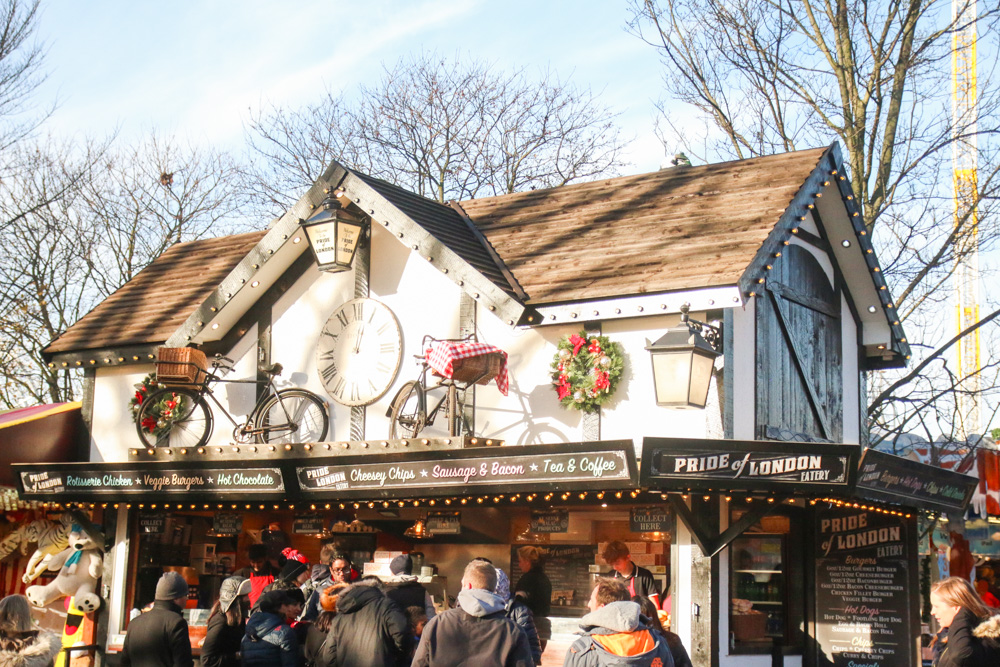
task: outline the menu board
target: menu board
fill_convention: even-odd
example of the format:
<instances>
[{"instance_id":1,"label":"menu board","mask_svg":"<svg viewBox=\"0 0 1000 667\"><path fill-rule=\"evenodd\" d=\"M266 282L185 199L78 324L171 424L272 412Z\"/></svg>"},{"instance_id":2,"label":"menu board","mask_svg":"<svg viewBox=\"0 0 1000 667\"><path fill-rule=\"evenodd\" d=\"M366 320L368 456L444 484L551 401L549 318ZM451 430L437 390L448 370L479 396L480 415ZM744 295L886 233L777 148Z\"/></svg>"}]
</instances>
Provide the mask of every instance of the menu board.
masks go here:
<instances>
[{"instance_id":1,"label":"menu board","mask_svg":"<svg viewBox=\"0 0 1000 667\"><path fill-rule=\"evenodd\" d=\"M635 484L635 459L632 441L605 441L597 443L570 443L555 445L527 445L514 448L518 452L498 451L506 448L474 448L452 451L407 453L311 460L295 467L295 477L302 495L338 498L355 497L401 497L487 492L509 493L520 490L601 489L629 488Z\"/></svg>"},{"instance_id":2,"label":"menu board","mask_svg":"<svg viewBox=\"0 0 1000 667\"><path fill-rule=\"evenodd\" d=\"M834 509L819 512L817 521L816 596L816 635L819 665L841 667L864 664L869 667L885 667L914 664L913 645L913 622L910 605L911 567L907 545L912 539L908 532L912 526L905 518L870 511Z\"/></svg>"},{"instance_id":3,"label":"menu board","mask_svg":"<svg viewBox=\"0 0 1000 667\"><path fill-rule=\"evenodd\" d=\"M72 463L52 464L17 464L22 498L46 500L61 494L70 494L74 497L148 497L152 493L162 496L253 497L279 497L285 493L284 481L280 467L255 467L253 462L232 461L228 462L197 463L191 462L164 465L154 462L102 464L97 463L77 464Z\"/></svg>"},{"instance_id":4,"label":"menu board","mask_svg":"<svg viewBox=\"0 0 1000 667\"><path fill-rule=\"evenodd\" d=\"M978 478L877 451L868 448L861 462L857 486L859 495L876 500L882 500L937 511L964 511L979 482Z\"/></svg>"},{"instance_id":5,"label":"menu board","mask_svg":"<svg viewBox=\"0 0 1000 667\"><path fill-rule=\"evenodd\" d=\"M551 583L552 589L551 616L580 617L582 609L586 608L593 586L593 577L588 568L595 563L598 548L594 545L567 545L551 546L539 545L546 555L544 561L544 571ZM521 545L513 545L511 556L512 570L511 574L512 590L517 581L523 573L520 569L517 550Z\"/></svg>"}]
</instances>

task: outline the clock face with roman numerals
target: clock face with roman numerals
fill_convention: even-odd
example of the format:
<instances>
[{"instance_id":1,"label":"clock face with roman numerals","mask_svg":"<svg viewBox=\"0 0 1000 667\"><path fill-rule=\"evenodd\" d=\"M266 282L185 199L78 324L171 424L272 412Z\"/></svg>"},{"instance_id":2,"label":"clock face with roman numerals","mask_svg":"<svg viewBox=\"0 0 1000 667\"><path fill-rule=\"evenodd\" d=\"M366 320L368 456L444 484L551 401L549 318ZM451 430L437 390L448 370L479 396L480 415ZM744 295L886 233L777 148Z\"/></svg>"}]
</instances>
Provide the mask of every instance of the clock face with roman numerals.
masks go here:
<instances>
[{"instance_id":1,"label":"clock face with roman numerals","mask_svg":"<svg viewBox=\"0 0 1000 667\"><path fill-rule=\"evenodd\" d=\"M328 394L339 403L350 406L361 406L373 403L385 394L393 383L400 365L402 344L400 325L393 312L381 302L366 297L349 301L336 310L327 321L320 335L316 354L317 370Z\"/></svg>"}]
</instances>

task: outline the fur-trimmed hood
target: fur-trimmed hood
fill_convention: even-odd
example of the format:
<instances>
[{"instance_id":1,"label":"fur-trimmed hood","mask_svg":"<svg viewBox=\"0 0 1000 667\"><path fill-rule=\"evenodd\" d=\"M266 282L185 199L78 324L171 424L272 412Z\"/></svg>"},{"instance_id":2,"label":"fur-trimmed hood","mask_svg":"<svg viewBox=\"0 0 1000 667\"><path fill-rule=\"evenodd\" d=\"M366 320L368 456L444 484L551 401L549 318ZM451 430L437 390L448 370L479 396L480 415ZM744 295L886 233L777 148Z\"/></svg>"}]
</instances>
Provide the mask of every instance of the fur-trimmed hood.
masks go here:
<instances>
[{"instance_id":1,"label":"fur-trimmed hood","mask_svg":"<svg viewBox=\"0 0 1000 667\"><path fill-rule=\"evenodd\" d=\"M994 641L1000 641L1000 615L994 615L976 626L973 631L973 635L982 639L990 639Z\"/></svg>"},{"instance_id":2,"label":"fur-trimmed hood","mask_svg":"<svg viewBox=\"0 0 1000 667\"><path fill-rule=\"evenodd\" d=\"M38 633L34 641L17 651L0 651L0 667L47 667L53 663L54 659L62 647L60 637L50 632L43 630Z\"/></svg>"}]
</instances>

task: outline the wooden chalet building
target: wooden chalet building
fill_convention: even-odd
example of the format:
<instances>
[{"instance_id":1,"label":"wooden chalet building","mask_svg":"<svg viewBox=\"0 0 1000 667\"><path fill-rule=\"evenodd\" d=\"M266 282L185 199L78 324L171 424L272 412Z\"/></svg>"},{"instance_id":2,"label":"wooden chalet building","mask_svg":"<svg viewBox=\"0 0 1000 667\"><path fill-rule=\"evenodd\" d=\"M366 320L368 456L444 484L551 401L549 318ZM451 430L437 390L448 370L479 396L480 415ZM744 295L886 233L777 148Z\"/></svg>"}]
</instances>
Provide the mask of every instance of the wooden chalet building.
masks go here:
<instances>
[{"instance_id":1,"label":"wooden chalet building","mask_svg":"<svg viewBox=\"0 0 1000 667\"><path fill-rule=\"evenodd\" d=\"M264 231L175 245L48 346L44 353L53 365L86 370L84 409L92 443L87 479L113 473L136 479L134 487L65 486L56 492L22 485L25 497L91 507L109 535L101 623L111 663L131 610L144 602L143 572L232 551L239 565L247 542L281 531L315 563L321 541L340 540L377 570L379 552L419 551L452 597L467 559L484 554L517 578L517 546L538 543L553 558L553 636L544 663L558 664L567 634L586 603L592 573L609 569L596 557L601 543L620 538L670 592L672 624L697 665L770 665L775 653L788 665L918 665L917 509L967 503L964 478L943 479L961 489L948 497L894 488L892 479L879 479L892 460L865 464L865 371L904 366L911 352L835 144L829 147L727 163L688 167L443 205L335 163L289 211ZM279 386L309 389L325 399L330 433L319 442L273 446L242 442L216 406L214 434L198 448L149 446L139 440L128 402L163 348L193 347L236 360L231 377L267 380L261 368L280 362ZM474 437L454 438L438 423L413 438L390 437L393 398L419 371L409 360L423 353L424 336L454 340L469 335L507 352L508 393L492 385L469 388L464 404ZM682 305L700 322L718 322L722 341L705 409L683 410L657 404L649 346L680 322ZM362 386L324 383L324 329L353 300L390 310L400 334ZM565 408L552 381L561 343L576 333L587 344L601 335L620 345L623 372L610 400L593 414ZM348 215L371 229L347 271L321 272L301 221L313 218L331 194ZM280 480L267 489L142 483L143 473L207 470L210 476L267 468ZM253 385L216 385L216 398L238 421L254 403ZM608 465L606 476L528 473L529 466L584 460ZM492 475L392 481L403 470L438 472L470 460ZM221 565L200 562L195 583L208 592L225 572ZM167 533L143 535L139 521L151 512L165 519ZM217 517L236 513L243 529L228 534ZM343 473L347 479L325 487L314 479ZM396 469L375 488L359 482ZM413 537L415 521L440 531ZM212 550L195 537L211 526ZM858 611L872 605L884 611L874 619ZM190 529L170 538L170 526Z\"/></svg>"}]
</instances>

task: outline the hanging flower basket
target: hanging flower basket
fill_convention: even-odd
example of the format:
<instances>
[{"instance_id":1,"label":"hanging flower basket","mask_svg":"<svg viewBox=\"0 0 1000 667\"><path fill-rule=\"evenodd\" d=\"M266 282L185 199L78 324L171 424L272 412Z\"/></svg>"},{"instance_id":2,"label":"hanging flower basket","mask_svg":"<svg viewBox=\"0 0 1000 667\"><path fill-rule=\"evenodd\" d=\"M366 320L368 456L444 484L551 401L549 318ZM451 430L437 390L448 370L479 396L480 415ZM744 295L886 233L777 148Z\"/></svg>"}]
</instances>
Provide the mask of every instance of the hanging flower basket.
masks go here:
<instances>
[{"instance_id":1,"label":"hanging flower basket","mask_svg":"<svg viewBox=\"0 0 1000 667\"><path fill-rule=\"evenodd\" d=\"M561 404L564 408L580 410L587 413L596 413L599 407L612 399L624 369L623 351L620 344L602 335L590 336L582 332L561 338L551 366L551 378Z\"/></svg>"}]
</instances>

